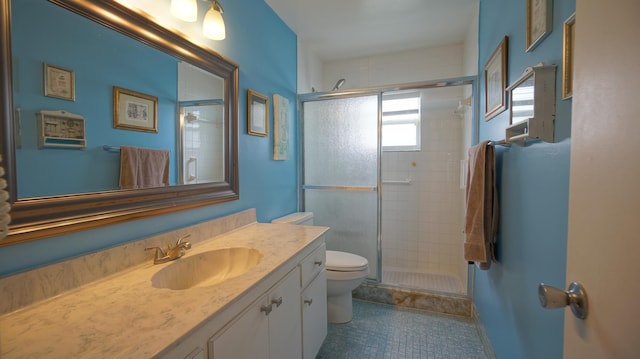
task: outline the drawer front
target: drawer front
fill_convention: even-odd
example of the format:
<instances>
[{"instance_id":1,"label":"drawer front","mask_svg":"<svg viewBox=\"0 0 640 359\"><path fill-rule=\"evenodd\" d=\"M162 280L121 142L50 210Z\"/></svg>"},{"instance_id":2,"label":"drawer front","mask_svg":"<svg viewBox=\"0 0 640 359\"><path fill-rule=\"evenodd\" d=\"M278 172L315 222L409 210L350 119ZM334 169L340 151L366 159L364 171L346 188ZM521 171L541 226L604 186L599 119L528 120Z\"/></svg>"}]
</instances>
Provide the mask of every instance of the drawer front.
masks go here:
<instances>
[{"instance_id":1,"label":"drawer front","mask_svg":"<svg viewBox=\"0 0 640 359\"><path fill-rule=\"evenodd\" d=\"M325 269L326 255L326 247L323 242L319 247L306 257L300 264L301 268L301 287L305 288L314 277L319 273Z\"/></svg>"}]
</instances>

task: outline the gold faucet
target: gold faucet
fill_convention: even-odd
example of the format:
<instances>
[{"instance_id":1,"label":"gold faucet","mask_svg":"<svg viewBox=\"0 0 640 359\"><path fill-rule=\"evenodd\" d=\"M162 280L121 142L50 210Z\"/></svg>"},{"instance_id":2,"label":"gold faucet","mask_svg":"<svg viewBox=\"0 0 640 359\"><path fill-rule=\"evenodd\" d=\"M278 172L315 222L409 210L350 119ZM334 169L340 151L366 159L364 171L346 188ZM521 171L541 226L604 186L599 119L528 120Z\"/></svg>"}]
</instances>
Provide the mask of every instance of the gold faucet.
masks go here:
<instances>
[{"instance_id":1,"label":"gold faucet","mask_svg":"<svg viewBox=\"0 0 640 359\"><path fill-rule=\"evenodd\" d=\"M183 240L190 237L190 233L179 238L174 247L168 247L166 252L160 247L153 247L145 248L145 250L156 250L153 264L159 264L168 262L177 259L181 257L185 254L187 250L191 248L191 242L183 242Z\"/></svg>"}]
</instances>

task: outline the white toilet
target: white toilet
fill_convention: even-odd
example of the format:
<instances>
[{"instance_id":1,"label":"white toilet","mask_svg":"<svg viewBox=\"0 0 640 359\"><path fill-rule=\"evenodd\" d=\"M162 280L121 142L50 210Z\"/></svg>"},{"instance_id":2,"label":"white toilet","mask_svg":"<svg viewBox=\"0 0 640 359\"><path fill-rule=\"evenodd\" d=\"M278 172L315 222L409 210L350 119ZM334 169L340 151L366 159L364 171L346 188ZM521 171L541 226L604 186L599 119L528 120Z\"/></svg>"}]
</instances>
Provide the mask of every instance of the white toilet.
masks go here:
<instances>
[{"instance_id":1,"label":"white toilet","mask_svg":"<svg viewBox=\"0 0 640 359\"><path fill-rule=\"evenodd\" d=\"M328 250L326 250L327 299L327 313L328 321L332 323L346 323L352 320L352 291L365 279L368 274L368 262L366 258L350 253ZM274 219L271 223L282 223L302 225L313 225L313 212L298 212L280 218Z\"/></svg>"}]
</instances>

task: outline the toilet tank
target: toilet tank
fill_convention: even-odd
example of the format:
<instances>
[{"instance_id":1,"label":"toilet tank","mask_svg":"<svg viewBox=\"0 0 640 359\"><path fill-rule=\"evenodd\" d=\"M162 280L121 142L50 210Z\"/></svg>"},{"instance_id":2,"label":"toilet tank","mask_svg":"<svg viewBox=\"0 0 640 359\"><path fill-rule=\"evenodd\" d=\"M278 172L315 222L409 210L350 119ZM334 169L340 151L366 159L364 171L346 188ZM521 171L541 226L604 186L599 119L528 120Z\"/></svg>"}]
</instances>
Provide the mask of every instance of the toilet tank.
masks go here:
<instances>
[{"instance_id":1,"label":"toilet tank","mask_svg":"<svg viewBox=\"0 0 640 359\"><path fill-rule=\"evenodd\" d=\"M272 223L286 224L307 225L313 225L313 212L296 212L291 214L272 220Z\"/></svg>"}]
</instances>

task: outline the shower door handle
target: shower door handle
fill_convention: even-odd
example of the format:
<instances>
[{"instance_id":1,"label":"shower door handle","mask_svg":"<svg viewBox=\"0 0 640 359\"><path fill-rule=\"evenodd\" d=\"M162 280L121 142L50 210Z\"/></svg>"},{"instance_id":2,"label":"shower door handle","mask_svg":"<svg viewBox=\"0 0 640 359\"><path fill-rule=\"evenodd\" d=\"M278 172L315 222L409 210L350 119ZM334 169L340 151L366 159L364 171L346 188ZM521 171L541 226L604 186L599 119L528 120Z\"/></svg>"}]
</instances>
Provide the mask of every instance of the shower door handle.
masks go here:
<instances>
[{"instance_id":1,"label":"shower door handle","mask_svg":"<svg viewBox=\"0 0 640 359\"><path fill-rule=\"evenodd\" d=\"M192 175L190 171L188 171L188 180L191 181L195 180L198 178L197 175L198 168L197 163L197 158L195 157L190 157L188 160L188 166L189 168L189 164L193 163L193 166L194 170Z\"/></svg>"}]
</instances>

